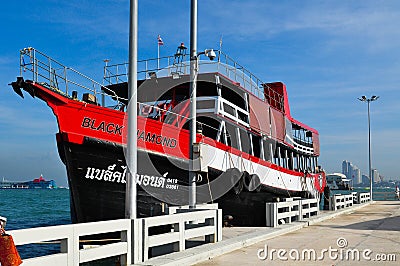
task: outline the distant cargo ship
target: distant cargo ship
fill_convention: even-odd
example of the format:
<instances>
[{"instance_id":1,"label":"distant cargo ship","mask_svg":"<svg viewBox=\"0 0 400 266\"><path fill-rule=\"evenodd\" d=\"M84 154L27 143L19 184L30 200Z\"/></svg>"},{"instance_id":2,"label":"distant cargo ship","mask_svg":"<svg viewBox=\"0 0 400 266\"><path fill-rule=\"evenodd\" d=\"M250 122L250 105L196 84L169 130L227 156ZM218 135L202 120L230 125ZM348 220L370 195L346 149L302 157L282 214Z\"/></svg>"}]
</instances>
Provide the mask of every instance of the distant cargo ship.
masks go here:
<instances>
[{"instance_id":1,"label":"distant cargo ship","mask_svg":"<svg viewBox=\"0 0 400 266\"><path fill-rule=\"evenodd\" d=\"M0 188L3 189L50 189L57 188L55 181L53 180L46 181L43 177L42 175L38 178L36 178L31 181L19 182L12 181L8 181L3 178L3 179L0 183Z\"/></svg>"}]
</instances>

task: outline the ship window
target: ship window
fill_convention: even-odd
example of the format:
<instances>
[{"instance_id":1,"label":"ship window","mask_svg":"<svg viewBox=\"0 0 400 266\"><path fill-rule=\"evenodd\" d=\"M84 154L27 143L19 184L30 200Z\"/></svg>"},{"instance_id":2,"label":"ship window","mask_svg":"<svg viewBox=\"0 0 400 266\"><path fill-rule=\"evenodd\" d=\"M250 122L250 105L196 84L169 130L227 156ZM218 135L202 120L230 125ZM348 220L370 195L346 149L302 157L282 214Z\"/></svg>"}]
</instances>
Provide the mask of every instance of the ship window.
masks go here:
<instances>
[{"instance_id":1,"label":"ship window","mask_svg":"<svg viewBox=\"0 0 400 266\"><path fill-rule=\"evenodd\" d=\"M295 153L293 153L293 169L296 170L298 169L297 156L297 154Z\"/></svg>"},{"instance_id":2,"label":"ship window","mask_svg":"<svg viewBox=\"0 0 400 266\"><path fill-rule=\"evenodd\" d=\"M240 133L240 138L242 147L242 151L246 153L251 154L251 149L250 142L249 133L242 129L239 129Z\"/></svg>"},{"instance_id":3,"label":"ship window","mask_svg":"<svg viewBox=\"0 0 400 266\"><path fill-rule=\"evenodd\" d=\"M293 153L292 151L288 151L288 169L293 170Z\"/></svg>"},{"instance_id":4,"label":"ship window","mask_svg":"<svg viewBox=\"0 0 400 266\"><path fill-rule=\"evenodd\" d=\"M218 94L217 89L214 82L202 81L198 81L197 86L197 95L198 97L205 96L217 96Z\"/></svg>"},{"instance_id":5,"label":"ship window","mask_svg":"<svg viewBox=\"0 0 400 266\"><path fill-rule=\"evenodd\" d=\"M197 117L197 125L198 129L201 128L202 128L202 134L207 137L211 138L215 140L217 136L219 126L220 122L217 120L210 117L200 116L201 117Z\"/></svg>"},{"instance_id":6,"label":"ship window","mask_svg":"<svg viewBox=\"0 0 400 266\"><path fill-rule=\"evenodd\" d=\"M281 164L281 166L285 167L286 168L287 168L287 164L286 157L285 148L281 148L280 158Z\"/></svg>"},{"instance_id":7,"label":"ship window","mask_svg":"<svg viewBox=\"0 0 400 266\"><path fill-rule=\"evenodd\" d=\"M311 158L311 172L314 173L315 173L316 168L315 165L315 157L311 157L310 160Z\"/></svg>"},{"instance_id":8,"label":"ship window","mask_svg":"<svg viewBox=\"0 0 400 266\"><path fill-rule=\"evenodd\" d=\"M223 108L224 112L225 112L235 117L236 117L235 113L235 109L227 104L228 103L223 103Z\"/></svg>"},{"instance_id":9,"label":"ship window","mask_svg":"<svg viewBox=\"0 0 400 266\"><path fill-rule=\"evenodd\" d=\"M245 101L243 97L243 95L240 95L235 91L231 89L224 87L223 87L221 91L222 98L226 99L227 100L231 103L245 110L246 110L246 106Z\"/></svg>"},{"instance_id":10,"label":"ship window","mask_svg":"<svg viewBox=\"0 0 400 266\"><path fill-rule=\"evenodd\" d=\"M240 111L238 111L238 113L239 119L247 123L248 123L248 116Z\"/></svg>"},{"instance_id":11,"label":"ship window","mask_svg":"<svg viewBox=\"0 0 400 266\"><path fill-rule=\"evenodd\" d=\"M255 135L251 134L252 138L253 151L253 155L259 158L261 157L261 152L260 141L261 141L260 137Z\"/></svg>"},{"instance_id":12,"label":"ship window","mask_svg":"<svg viewBox=\"0 0 400 266\"><path fill-rule=\"evenodd\" d=\"M226 123L227 137L228 145L234 148L239 149L238 146L238 141L236 131L236 127L233 125L229 123Z\"/></svg>"},{"instance_id":13,"label":"ship window","mask_svg":"<svg viewBox=\"0 0 400 266\"><path fill-rule=\"evenodd\" d=\"M204 100L200 101L197 101L197 110L208 109L215 109L215 100Z\"/></svg>"},{"instance_id":14,"label":"ship window","mask_svg":"<svg viewBox=\"0 0 400 266\"><path fill-rule=\"evenodd\" d=\"M269 147L273 144L271 142L267 140L263 140L264 154L264 160L267 161L271 162L271 147Z\"/></svg>"},{"instance_id":15,"label":"ship window","mask_svg":"<svg viewBox=\"0 0 400 266\"><path fill-rule=\"evenodd\" d=\"M280 167L279 153L279 149L280 151L279 147L276 147L274 151L274 159L273 157L274 164L279 165Z\"/></svg>"}]
</instances>

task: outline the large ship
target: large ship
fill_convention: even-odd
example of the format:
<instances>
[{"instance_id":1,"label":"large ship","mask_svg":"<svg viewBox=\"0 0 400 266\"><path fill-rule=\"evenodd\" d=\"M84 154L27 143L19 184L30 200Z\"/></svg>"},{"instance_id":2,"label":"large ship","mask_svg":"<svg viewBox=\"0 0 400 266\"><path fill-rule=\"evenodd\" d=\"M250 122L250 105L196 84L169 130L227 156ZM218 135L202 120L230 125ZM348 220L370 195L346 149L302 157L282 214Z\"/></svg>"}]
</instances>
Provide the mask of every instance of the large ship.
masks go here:
<instances>
[{"instance_id":1,"label":"large ship","mask_svg":"<svg viewBox=\"0 0 400 266\"><path fill-rule=\"evenodd\" d=\"M325 175L318 164L319 148L319 135L317 131L293 118L290 111L286 86L281 82L264 83L249 71L221 51L217 51L215 61L198 61L199 72L197 80L197 141L192 148L196 156L193 166L197 176L196 189L197 203L217 202L225 214L234 214L253 224L257 205L265 214L265 202L275 197L319 197L325 186ZM72 222L84 222L124 218L127 165L124 154L126 144L128 92L127 75L128 64L105 65L103 82L99 83L75 70L62 64L37 50L30 47L20 50L21 75L11 85L15 92L23 98L23 90L47 103L57 118L58 130L56 137L59 155L66 168L70 192ZM138 61L138 113L137 122L138 168L136 179L138 190L138 213L140 217L164 214L167 206L189 204L189 146L190 74L190 63L185 47L182 43L173 56Z\"/></svg>"},{"instance_id":2,"label":"large ship","mask_svg":"<svg viewBox=\"0 0 400 266\"><path fill-rule=\"evenodd\" d=\"M36 178L31 181L20 182L18 181L9 181L4 179L4 176L2 181L0 181L0 189L48 189L52 189L57 188L57 186L54 180L45 180L42 175L38 178Z\"/></svg>"}]
</instances>

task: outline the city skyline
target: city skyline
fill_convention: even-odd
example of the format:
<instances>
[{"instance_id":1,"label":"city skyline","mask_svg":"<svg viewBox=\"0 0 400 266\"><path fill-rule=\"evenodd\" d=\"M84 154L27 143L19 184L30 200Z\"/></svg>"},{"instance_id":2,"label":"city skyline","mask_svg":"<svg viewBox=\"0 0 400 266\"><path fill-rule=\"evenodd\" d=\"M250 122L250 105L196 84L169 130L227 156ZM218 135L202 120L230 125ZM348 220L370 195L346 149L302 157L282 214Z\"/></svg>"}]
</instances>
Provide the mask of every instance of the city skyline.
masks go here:
<instances>
[{"instance_id":1,"label":"city skyline","mask_svg":"<svg viewBox=\"0 0 400 266\"><path fill-rule=\"evenodd\" d=\"M346 160L343 160L342 165L342 171L341 173L345 175L347 179L348 179L352 180L354 184L367 183L370 181L368 176L370 175L361 173L361 170L355 165L351 162ZM374 183L377 183L385 181L394 180L399 180L395 178L389 178L391 177L386 178L382 175L379 173L378 169L372 168L372 179Z\"/></svg>"}]
</instances>

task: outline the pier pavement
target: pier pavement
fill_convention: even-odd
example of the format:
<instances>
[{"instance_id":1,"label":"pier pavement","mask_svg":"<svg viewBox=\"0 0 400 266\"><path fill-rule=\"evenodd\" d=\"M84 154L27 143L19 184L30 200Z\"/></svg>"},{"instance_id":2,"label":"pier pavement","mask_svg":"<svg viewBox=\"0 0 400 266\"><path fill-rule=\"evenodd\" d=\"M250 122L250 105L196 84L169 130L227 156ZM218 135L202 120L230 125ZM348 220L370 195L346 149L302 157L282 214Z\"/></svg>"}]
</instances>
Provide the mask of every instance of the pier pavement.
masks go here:
<instances>
[{"instance_id":1,"label":"pier pavement","mask_svg":"<svg viewBox=\"0 0 400 266\"><path fill-rule=\"evenodd\" d=\"M282 225L276 228L263 227L259 228L247 228L239 227L223 228L223 240L217 243L204 245L188 249L184 251L153 258L143 264L150 265L196 265L200 266L217 265L398 265L400 258L400 201L378 201L371 204L356 205L350 208L333 212L325 211L317 216L306 221Z\"/></svg>"}]
</instances>

